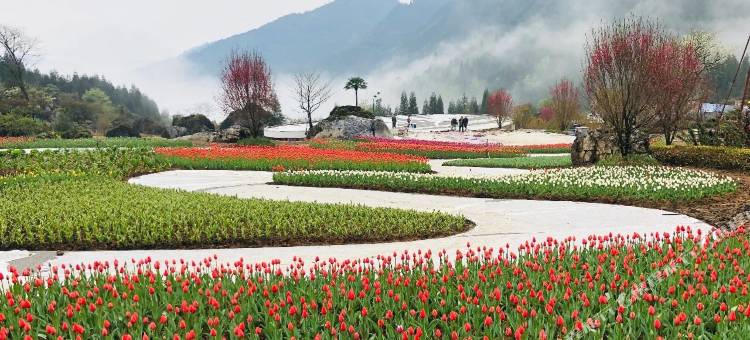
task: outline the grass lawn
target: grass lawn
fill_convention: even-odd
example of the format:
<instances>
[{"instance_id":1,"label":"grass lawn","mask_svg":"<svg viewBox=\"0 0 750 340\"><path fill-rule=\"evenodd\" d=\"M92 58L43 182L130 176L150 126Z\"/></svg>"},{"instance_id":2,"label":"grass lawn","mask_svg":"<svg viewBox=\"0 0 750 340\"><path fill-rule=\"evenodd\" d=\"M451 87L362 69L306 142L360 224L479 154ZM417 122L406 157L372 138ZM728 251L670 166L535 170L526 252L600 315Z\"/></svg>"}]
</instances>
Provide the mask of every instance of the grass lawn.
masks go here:
<instances>
[{"instance_id":1,"label":"grass lawn","mask_svg":"<svg viewBox=\"0 0 750 340\"><path fill-rule=\"evenodd\" d=\"M538 169L547 168L559 168L572 166L572 162L570 156L541 156L539 157L498 158L472 159L465 159L449 161L443 163L444 166L473 167L500 168Z\"/></svg>"}]
</instances>

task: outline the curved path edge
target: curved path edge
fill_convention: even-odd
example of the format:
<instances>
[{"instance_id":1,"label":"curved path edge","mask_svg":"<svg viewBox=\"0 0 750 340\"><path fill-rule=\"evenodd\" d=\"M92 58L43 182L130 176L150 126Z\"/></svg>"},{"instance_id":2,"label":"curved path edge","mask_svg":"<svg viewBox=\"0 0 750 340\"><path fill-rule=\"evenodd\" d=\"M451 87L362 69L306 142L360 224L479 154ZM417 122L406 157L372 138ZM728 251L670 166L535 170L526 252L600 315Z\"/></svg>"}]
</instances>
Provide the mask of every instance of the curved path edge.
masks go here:
<instances>
[{"instance_id":1,"label":"curved path edge","mask_svg":"<svg viewBox=\"0 0 750 340\"><path fill-rule=\"evenodd\" d=\"M81 251L69 252L38 264L75 264L114 260L125 261L149 257L153 260L166 260L181 259L198 261L214 255L222 262L230 262L242 258L249 264L277 259L284 264L290 263L295 256L310 264L315 257L326 258L355 259L411 251L430 249L434 252L446 250L451 254L469 244L473 246L502 247L507 245L514 249L527 240L551 237L560 239L571 236L581 239L591 235L639 233L643 235L655 232L672 232L676 226L687 226L708 231L711 227L706 223L691 217L662 210L594 203L551 201L489 199L329 188L294 187L269 184L272 180L272 173L249 171L199 171L177 170L131 178L130 183L149 187L177 189L238 197L325 203L360 204L365 206L410 209L421 211L439 211L463 216L475 223L477 227L467 232L447 237L414 241L371 244L220 249L99 251Z\"/></svg>"}]
</instances>

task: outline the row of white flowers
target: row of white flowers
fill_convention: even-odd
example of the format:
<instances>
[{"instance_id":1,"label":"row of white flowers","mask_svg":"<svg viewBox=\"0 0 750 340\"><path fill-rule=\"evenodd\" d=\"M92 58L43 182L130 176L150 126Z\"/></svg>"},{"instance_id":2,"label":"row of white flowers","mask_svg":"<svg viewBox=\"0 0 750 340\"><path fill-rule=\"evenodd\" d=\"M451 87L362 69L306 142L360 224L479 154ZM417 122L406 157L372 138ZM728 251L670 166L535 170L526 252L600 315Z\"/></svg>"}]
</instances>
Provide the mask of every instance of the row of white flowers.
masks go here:
<instances>
[{"instance_id":1,"label":"row of white flowers","mask_svg":"<svg viewBox=\"0 0 750 340\"><path fill-rule=\"evenodd\" d=\"M705 171L689 169L657 166L614 166L610 167L587 167L541 170L537 170L522 174L496 176L470 176L479 183L485 182L511 184L538 184L558 187L583 188L626 188L630 190L645 191L684 190L696 190L736 184L734 179ZM356 171L324 171L304 171L298 174L337 176L360 176L414 180L438 177L451 178L452 176L442 175L403 173Z\"/></svg>"}]
</instances>

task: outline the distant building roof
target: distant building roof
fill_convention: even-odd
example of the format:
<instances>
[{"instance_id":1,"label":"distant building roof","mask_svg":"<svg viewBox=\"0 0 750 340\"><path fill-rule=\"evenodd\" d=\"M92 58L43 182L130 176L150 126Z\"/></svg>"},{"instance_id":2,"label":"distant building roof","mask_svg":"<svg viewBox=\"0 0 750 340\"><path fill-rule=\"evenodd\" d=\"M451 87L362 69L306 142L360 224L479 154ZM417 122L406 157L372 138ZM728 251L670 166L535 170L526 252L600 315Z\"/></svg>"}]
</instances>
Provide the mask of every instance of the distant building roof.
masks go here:
<instances>
[{"instance_id":1,"label":"distant building roof","mask_svg":"<svg viewBox=\"0 0 750 340\"><path fill-rule=\"evenodd\" d=\"M717 113L722 112L723 104L705 103L703 103L701 107L701 113ZM726 105L724 109L724 112L730 112L734 110L735 110L735 106L731 105Z\"/></svg>"}]
</instances>

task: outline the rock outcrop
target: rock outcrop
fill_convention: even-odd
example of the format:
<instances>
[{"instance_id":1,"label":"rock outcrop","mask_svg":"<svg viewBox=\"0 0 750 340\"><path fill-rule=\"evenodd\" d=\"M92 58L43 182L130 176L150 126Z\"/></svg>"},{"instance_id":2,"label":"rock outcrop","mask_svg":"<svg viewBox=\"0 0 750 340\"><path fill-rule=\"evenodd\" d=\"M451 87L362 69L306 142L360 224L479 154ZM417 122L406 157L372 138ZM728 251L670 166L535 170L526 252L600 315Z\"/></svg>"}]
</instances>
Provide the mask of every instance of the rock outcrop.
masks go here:
<instances>
[{"instance_id":1,"label":"rock outcrop","mask_svg":"<svg viewBox=\"0 0 750 340\"><path fill-rule=\"evenodd\" d=\"M728 222L726 227L730 230L734 230L742 226L750 227L750 204L744 204L743 211L736 215Z\"/></svg>"},{"instance_id":2,"label":"rock outcrop","mask_svg":"<svg viewBox=\"0 0 750 340\"><path fill-rule=\"evenodd\" d=\"M326 119L317 124L310 132L310 137L325 138L352 139L362 136L391 137L391 133L387 125L381 119L372 119L355 116L347 116L335 119Z\"/></svg>"},{"instance_id":3,"label":"rock outcrop","mask_svg":"<svg viewBox=\"0 0 750 340\"><path fill-rule=\"evenodd\" d=\"M217 131L200 132L195 134L178 137L177 140L185 140L197 143L235 143L240 140L245 138L250 137L250 132L247 128L237 125L230 126L231 127Z\"/></svg>"},{"instance_id":4,"label":"rock outcrop","mask_svg":"<svg viewBox=\"0 0 750 340\"><path fill-rule=\"evenodd\" d=\"M580 166L593 164L609 156L620 154L616 135L604 132L600 130L590 130L587 128L584 127L576 129L576 138L571 148L571 156L573 165ZM649 139L648 135L637 133L632 138L631 148L634 154L647 154L649 151Z\"/></svg>"}]
</instances>

